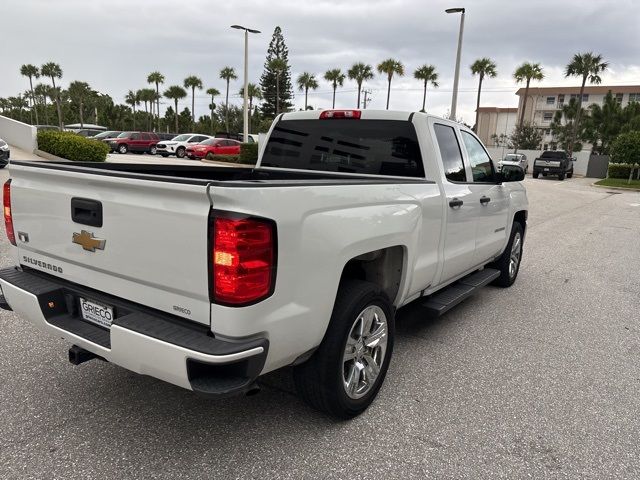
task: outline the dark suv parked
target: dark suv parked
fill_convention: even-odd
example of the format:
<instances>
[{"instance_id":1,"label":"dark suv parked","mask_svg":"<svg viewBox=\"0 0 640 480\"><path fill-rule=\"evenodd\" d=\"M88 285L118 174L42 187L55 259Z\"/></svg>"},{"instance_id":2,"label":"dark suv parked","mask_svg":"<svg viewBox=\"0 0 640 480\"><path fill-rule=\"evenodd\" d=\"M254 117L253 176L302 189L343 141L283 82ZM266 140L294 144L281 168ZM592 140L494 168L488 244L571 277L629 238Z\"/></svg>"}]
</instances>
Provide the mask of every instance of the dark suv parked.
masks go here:
<instances>
[{"instance_id":1,"label":"dark suv parked","mask_svg":"<svg viewBox=\"0 0 640 480\"><path fill-rule=\"evenodd\" d=\"M552 175L557 175L559 180L564 180L565 176L568 178L572 178L574 168L573 163L576 159L569 156L567 152L563 151L544 151L541 156L535 159L533 171L533 178L538 178L541 172L543 176Z\"/></svg>"},{"instance_id":2,"label":"dark suv parked","mask_svg":"<svg viewBox=\"0 0 640 480\"><path fill-rule=\"evenodd\" d=\"M105 141L109 146L111 151L124 154L130 151L136 153L143 153L145 152L154 155L156 154L156 146L159 140L158 136L154 133L150 132L122 132L118 137L106 140Z\"/></svg>"}]
</instances>

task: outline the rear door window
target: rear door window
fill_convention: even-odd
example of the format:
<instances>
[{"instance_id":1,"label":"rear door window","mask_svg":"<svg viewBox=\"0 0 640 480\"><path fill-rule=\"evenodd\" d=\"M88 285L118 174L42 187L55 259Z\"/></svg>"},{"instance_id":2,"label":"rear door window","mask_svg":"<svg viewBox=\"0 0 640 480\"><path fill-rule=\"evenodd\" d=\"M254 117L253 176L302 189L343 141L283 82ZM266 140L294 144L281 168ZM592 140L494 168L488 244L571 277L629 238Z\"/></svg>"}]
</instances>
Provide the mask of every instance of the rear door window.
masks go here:
<instances>
[{"instance_id":1,"label":"rear door window","mask_svg":"<svg viewBox=\"0 0 640 480\"><path fill-rule=\"evenodd\" d=\"M409 121L389 120L322 119L324 120L286 120L278 122L271 133L262 158L262 166L347 173L415 177L424 177L424 169L414 125Z\"/></svg>"},{"instance_id":2,"label":"rear door window","mask_svg":"<svg viewBox=\"0 0 640 480\"><path fill-rule=\"evenodd\" d=\"M434 124L434 129L444 168L445 175L448 180L454 182L467 182L466 174L461 151L456 135L455 131L453 127L441 124Z\"/></svg>"}]
</instances>

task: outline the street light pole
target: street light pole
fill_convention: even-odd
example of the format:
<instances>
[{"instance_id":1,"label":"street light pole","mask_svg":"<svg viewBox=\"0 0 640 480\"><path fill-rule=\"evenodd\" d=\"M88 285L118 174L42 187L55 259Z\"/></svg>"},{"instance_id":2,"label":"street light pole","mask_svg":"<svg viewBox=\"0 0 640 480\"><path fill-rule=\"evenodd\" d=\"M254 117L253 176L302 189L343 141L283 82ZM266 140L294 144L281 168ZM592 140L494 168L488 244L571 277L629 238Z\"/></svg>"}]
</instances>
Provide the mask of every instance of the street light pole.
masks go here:
<instances>
[{"instance_id":1,"label":"street light pole","mask_svg":"<svg viewBox=\"0 0 640 480\"><path fill-rule=\"evenodd\" d=\"M249 116L248 107L248 33L260 33L260 31L242 26L238 25L232 25L231 28L244 30L244 86L243 91L244 95L243 104L243 142L248 143Z\"/></svg>"},{"instance_id":2,"label":"street light pole","mask_svg":"<svg viewBox=\"0 0 640 480\"><path fill-rule=\"evenodd\" d=\"M450 119L456 120L457 101L458 91L459 75L462 43L463 37L465 13L465 8L460 7L456 8L445 9L445 13L461 13L459 33L454 78L452 101L450 113Z\"/></svg>"}]
</instances>

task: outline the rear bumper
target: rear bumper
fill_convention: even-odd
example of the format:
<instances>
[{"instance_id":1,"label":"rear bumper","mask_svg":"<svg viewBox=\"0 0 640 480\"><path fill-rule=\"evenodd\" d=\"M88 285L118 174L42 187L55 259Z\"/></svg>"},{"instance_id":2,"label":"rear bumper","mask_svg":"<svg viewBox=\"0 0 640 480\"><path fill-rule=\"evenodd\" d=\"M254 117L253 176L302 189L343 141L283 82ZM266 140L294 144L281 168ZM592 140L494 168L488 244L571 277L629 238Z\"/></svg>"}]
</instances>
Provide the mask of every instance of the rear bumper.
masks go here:
<instances>
[{"instance_id":1,"label":"rear bumper","mask_svg":"<svg viewBox=\"0 0 640 480\"><path fill-rule=\"evenodd\" d=\"M545 173L555 175L559 174L564 173L566 172L565 168L561 167L539 166L534 166L534 173L538 172L541 173Z\"/></svg>"},{"instance_id":2,"label":"rear bumper","mask_svg":"<svg viewBox=\"0 0 640 480\"><path fill-rule=\"evenodd\" d=\"M108 361L140 374L148 375L203 394L219 396L243 393L251 387L263 369L268 350L268 340L261 338L248 340L228 341L215 338L207 328L164 313L64 281L47 274L11 267L0 271L0 283L4 300L0 302L41 329L64 339L87 350ZM109 330L83 320L79 312L79 296L87 297L114 308L114 320Z\"/></svg>"}]
</instances>

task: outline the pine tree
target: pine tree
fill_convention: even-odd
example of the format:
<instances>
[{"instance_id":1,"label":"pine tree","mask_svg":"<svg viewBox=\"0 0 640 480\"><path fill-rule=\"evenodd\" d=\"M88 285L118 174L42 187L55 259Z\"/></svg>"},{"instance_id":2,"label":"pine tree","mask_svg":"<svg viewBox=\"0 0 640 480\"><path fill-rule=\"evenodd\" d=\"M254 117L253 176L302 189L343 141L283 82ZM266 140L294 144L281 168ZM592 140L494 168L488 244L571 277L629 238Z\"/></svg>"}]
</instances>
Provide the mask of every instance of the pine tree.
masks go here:
<instances>
[{"instance_id":1,"label":"pine tree","mask_svg":"<svg viewBox=\"0 0 640 480\"><path fill-rule=\"evenodd\" d=\"M291 100L293 96L293 90L291 80L291 70L288 60L288 49L285 44L283 35L280 27L276 27L268 49L264 70L260 82L263 97L262 110L265 117L274 118L277 110L282 112L290 110L293 106ZM281 59L286 65L286 67L279 77L279 85L277 85L278 81L276 72L273 68L273 59ZM277 90L279 90L279 109L277 109L276 102Z\"/></svg>"}]
</instances>

